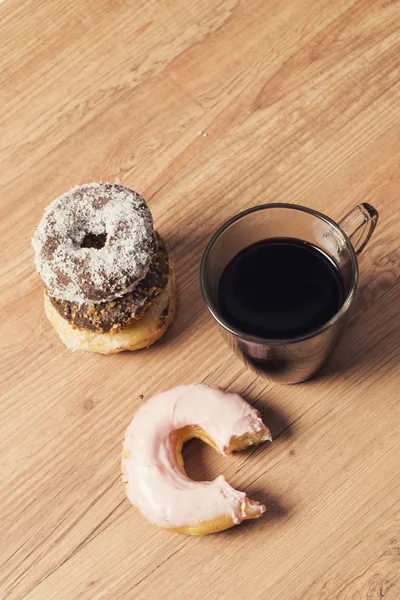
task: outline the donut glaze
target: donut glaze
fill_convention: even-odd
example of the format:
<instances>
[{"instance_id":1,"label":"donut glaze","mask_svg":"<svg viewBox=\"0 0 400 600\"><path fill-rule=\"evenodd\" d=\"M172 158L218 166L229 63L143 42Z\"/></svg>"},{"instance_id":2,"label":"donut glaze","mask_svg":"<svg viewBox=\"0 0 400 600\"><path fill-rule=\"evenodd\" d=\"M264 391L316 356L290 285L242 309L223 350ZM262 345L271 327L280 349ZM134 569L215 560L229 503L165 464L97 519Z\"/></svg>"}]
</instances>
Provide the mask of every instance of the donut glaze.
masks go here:
<instances>
[{"instance_id":1,"label":"donut glaze","mask_svg":"<svg viewBox=\"0 0 400 600\"><path fill-rule=\"evenodd\" d=\"M35 232L32 242L35 253L35 263L51 297L76 303L110 301L131 291L138 282L146 276L153 256L157 248L151 213L144 199L135 192L123 186L106 183L90 183L73 188L52 202L46 210ZM93 240L88 248L87 239Z\"/></svg>"},{"instance_id":2,"label":"donut glaze","mask_svg":"<svg viewBox=\"0 0 400 600\"><path fill-rule=\"evenodd\" d=\"M249 500L245 493L236 490L230 486L221 474L213 482L197 482L190 479L185 473L180 453L183 442L191 437L200 437L224 455L235 449L241 449L251 444L272 439L270 432L263 423L258 412L237 394L228 393L217 387L208 385L192 384L177 387L153 397L139 409L127 429L123 446L122 464L128 498L149 521L162 528L177 530L187 527L192 528L208 522L226 524L217 527L215 531L240 523L243 519L258 517L265 511L265 507Z\"/></svg>"}]
</instances>

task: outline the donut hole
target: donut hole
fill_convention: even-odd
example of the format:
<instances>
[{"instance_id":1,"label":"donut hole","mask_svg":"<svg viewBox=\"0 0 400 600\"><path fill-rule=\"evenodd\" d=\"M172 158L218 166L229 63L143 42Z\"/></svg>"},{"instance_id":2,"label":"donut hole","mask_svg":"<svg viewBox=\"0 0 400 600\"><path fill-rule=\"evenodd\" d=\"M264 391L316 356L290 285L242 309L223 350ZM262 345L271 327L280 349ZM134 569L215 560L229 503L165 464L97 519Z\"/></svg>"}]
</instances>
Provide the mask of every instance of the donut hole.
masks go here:
<instances>
[{"instance_id":1,"label":"donut hole","mask_svg":"<svg viewBox=\"0 0 400 600\"><path fill-rule=\"evenodd\" d=\"M107 239L107 233L96 234L89 232L85 234L85 235L80 246L82 248L92 248L100 250L105 246Z\"/></svg>"},{"instance_id":2,"label":"donut hole","mask_svg":"<svg viewBox=\"0 0 400 600\"><path fill-rule=\"evenodd\" d=\"M210 446L199 439L193 439L184 444L182 453L183 457L185 472L193 481L213 481L223 470L226 465L222 456L218 454Z\"/></svg>"}]
</instances>

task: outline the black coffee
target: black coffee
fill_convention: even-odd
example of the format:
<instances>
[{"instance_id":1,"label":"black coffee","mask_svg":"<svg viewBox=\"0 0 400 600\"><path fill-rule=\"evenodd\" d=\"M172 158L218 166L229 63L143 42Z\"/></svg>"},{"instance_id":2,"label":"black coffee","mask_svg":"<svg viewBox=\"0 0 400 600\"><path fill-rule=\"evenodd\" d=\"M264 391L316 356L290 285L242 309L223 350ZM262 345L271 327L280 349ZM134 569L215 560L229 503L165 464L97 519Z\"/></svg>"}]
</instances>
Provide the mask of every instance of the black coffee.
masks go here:
<instances>
[{"instance_id":1,"label":"black coffee","mask_svg":"<svg viewBox=\"0 0 400 600\"><path fill-rule=\"evenodd\" d=\"M284 339L305 335L317 329L331 319L340 308L343 300L342 283L339 271L333 261L318 248L306 242L289 238L273 238L253 244L237 254L224 269L219 283L217 300L220 313L227 323L247 334L272 339Z\"/></svg>"}]
</instances>

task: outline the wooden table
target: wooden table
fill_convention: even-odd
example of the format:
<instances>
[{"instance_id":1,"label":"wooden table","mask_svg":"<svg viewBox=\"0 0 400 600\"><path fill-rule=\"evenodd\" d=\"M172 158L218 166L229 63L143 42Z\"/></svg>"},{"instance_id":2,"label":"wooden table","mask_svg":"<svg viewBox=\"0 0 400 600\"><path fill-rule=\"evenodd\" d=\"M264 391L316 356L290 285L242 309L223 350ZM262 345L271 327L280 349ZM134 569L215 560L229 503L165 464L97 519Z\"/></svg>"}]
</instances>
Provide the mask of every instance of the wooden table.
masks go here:
<instances>
[{"instance_id":1,"label":"wooden table","mask_svg":"<svg viewBox=\"0 0 400 600\"><path fill-rule=\"evenodd\" d=\"M90 0L52 1L6 0L0 6L1 413L0 598L31 600L122 599L398 600L400 596L400 379L399 374L400 4L389 0L246 0L158 0ZM317 378L298 386L278 386L256 377L235 358L215 330L199 295L199 259L212 232L227 218L247 206L276 201L303 203L339 219L360 200L372 203L381 213L378 229L360 260L360 293L351 324L332 360ZM44 317L41 282L34 270L30 238L46 204L73 185L94 180L120 181L145 195L177 267L180 297L178 317L165 339L147 351L108 357L67 352ZM222 471L231 484L268 504L264 518L214 536L197 538L165 533L148 524L126 499L119 475L122 434L142 399L177 384L194 381L211 382L241 393L260 409L275 438L272 444L225 459L198 443L188 445L185 462L193 478L212 478Z\"/></svg>"}]
</instances>

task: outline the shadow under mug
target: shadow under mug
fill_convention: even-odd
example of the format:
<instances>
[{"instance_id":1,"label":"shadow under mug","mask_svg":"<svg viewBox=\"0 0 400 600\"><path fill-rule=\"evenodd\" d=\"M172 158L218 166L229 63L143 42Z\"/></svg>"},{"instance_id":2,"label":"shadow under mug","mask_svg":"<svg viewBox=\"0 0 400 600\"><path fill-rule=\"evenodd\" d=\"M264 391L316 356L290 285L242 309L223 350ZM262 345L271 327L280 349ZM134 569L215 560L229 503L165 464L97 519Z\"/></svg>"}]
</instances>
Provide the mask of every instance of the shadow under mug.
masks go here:
<instances>
[{"instance_id":1,"label":"shadow under mug","mask_svg":"<svg viewBox=\"0 0 400 600\"><path fill-rule=\"evenodd\" d=\"M358 205L338 224L323 214L309 208L291 204L277 203L257 206L244 211L234 216L218 229L209 242L203 256L200 269L200 281L203 296L208 309L220 328L227 342L245 363L259 374L279 383L297 383L310 378L324 363L336 345L345 324L354 299L358 281L358 270L357 255L364 249L374 230L378 219L378 212L371 206L365 203ZM257 242L276 237L300 239L318 247L336 263L341 275L345 298L338 312L323 326L300 337L275 340L252 336L231 326L221 315L218 308L217 297L219 280L225 267L241 250Z\"/></svg>"}]
</instances>

